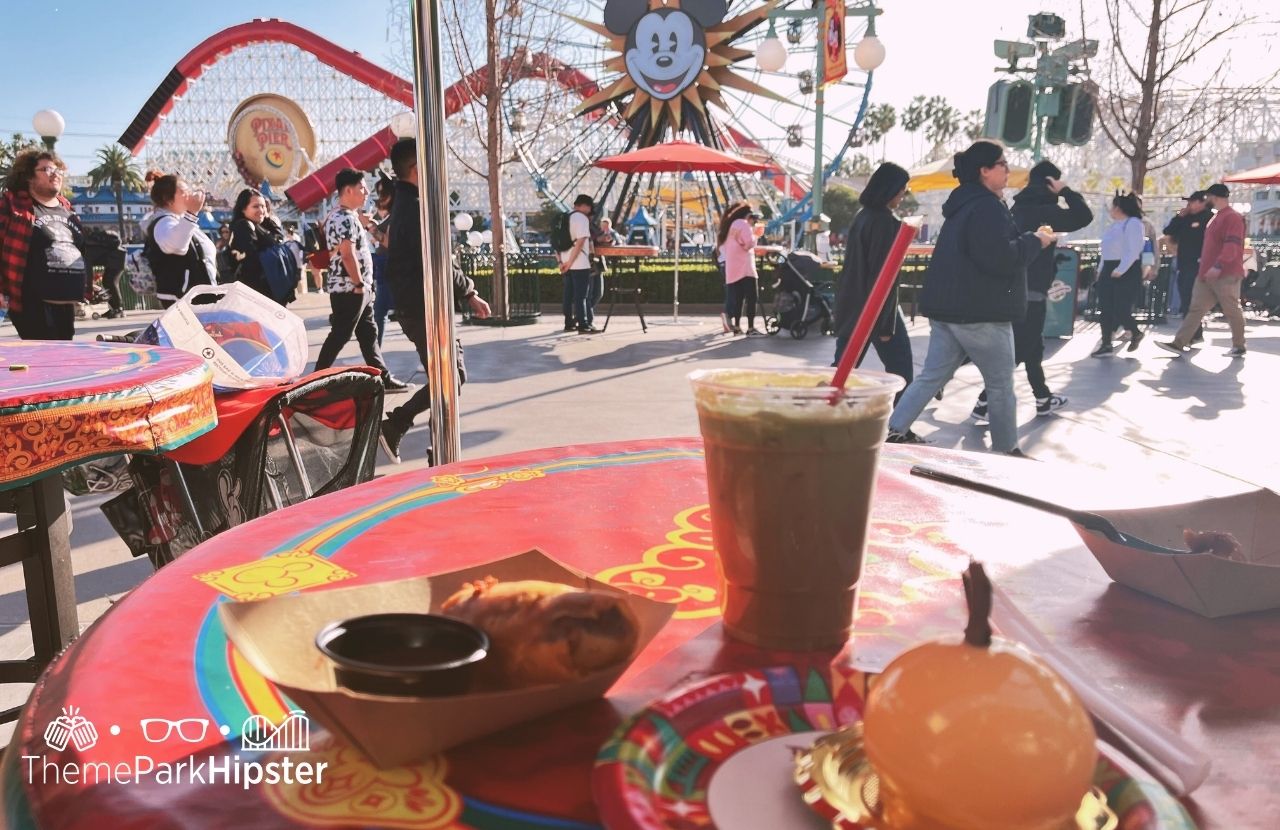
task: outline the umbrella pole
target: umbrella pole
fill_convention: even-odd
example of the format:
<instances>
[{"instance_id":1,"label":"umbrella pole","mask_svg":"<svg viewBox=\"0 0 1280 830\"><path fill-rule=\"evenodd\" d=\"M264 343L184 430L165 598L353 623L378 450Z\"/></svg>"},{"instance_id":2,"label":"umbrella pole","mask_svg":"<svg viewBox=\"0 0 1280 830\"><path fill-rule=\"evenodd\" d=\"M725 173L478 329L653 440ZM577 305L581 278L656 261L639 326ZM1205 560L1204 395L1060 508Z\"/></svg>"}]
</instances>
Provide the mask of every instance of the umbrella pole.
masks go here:
<instances>
[{"instance_id":1,"label":"umbrella pole","mask_svg":"<svg viewBox=\"0 0 1280 830\"><path fill-rule=\"evenodd\" d=\"M681 230L682 220L681 173L677 169L676 173L675 196L675 207L676 211L675 222L675 249L673 280L673 322L679 322L679 302L678 298L680 249L682 236Z\"/></svg>"}]
</instances>

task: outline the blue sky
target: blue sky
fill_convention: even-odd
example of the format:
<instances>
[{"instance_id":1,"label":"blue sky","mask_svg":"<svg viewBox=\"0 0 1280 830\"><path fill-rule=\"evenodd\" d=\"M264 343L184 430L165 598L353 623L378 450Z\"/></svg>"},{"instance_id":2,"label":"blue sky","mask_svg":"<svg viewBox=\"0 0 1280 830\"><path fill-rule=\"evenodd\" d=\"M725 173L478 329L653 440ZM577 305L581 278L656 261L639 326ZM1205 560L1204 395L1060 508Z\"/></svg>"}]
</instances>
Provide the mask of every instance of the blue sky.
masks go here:
<instances>
[{"instance_id":1,"label":"blue sky","mask_svg":"<svg viewBox=\"0 0 1280 830\"><path fill-rule=\"evenodd\" d=\"M39 110L50 107L61 113L67 122L66 133L57 145L72 173L88 172L96 148L116 140L170 69L199 42L225 28L257 18L276 17L300 25L386 66L387 0L216 0L198 3L180 2L159 3L141 0L47 0L43 3L6 2L2 41L5 46L8 84L0 98L0 135L7 137L16 131L32 135L31 117ZM14 82L19 74L30 82Z\"/></svg>"},{"instance_id":2,"label":"blue sky","mask_svg":"<svg viewBox=\"0 0 1280 830\"><path fill-rule=\"evenodd\" d=\"M173 65L203 39L227 27L256 18L275 17L301 25L384 66L388 65L387 11L390 4L410 0L215 0L203 3L171 2L163 5L149 0L59 0L29 5L10 0L4 28L10 66L31 67L38 84L11 86L0 98L0 136L18 131L32 135L31 116L40 109L56 108L67 121L66 133L57 146L73 173L85 173L93 164L94 150L117 138ZM1024 26L1029 0L980 0L989 13L977 18L964 8L979 0L882 0L881 37L889 49L886 64L877 75L875 101L903 105L920 92L943 94L965 110L982 106L991 77L988 38L1009 27L1011 36ZM947 54L948 72L936 73L933 62L938 54ZM919 27L918 12L928 8L931 26ZM1040 5L1047 7L1075 5L1067 0L1048 0ZM13 38L10 33L43 31L42 36ZM982 30L972 40L966 30Z\"/></svg>"},{"instance_id":3,"label":"blue sky","mask_svg":"<svg viewBox=\"0 0 1280 830\"><path fill-rule=\"evenodd\" d=\"M18 131L32 136L31 115L43 108L57 109L67 121L67 133L57 146L74 174L89 170L96 148L116 140L173 64L205 38L231 25L262 17L275 17L301 25L384 66L388 65L387 12L390 5L410 0L214 0L200 3L142 0L47 0L42 4L7 0L0 42L5 46L8 84L0 98L0 135ZM942 95L964 111L983 106L996 63L991 51L992 38L1020 39L1025 34L1026 16L1031 11L1055 11L1067 18L1072 38L1079 35L1079 7L1076 0L877 0L884 12L878 26L888 57L876 76L872 102L904 106L915 94ZM1234 55L1241 80L1250 80L1274 60L1266 50L1280 26L1270 19L1266 26L1234 39L1227 47ZM899 131L889 142L890 157L909 158L907 137ZM1086 7L1096 14L1099 0L1088 0ZM1218 0L1227 8L1245 0ZM1099 26L1089 33L1096 37L1104 31Z\"/></svg>"}]
</instances>

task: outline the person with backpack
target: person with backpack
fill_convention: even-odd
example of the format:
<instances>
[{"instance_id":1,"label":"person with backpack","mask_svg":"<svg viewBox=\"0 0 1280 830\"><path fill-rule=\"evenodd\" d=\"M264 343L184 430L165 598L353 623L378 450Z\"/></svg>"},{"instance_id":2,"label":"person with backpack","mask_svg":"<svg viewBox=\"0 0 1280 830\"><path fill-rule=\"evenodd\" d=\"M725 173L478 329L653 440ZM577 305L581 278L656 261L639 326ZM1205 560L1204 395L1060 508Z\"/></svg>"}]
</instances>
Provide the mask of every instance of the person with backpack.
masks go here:
<instances>
[{"instance_id":1,"label":"person with backpack","mask_svg":"<svg viewBox=\"0 0 1280 830\"><path fill-rule=\"evenodd\" d=\"M143 253L156 280L156 296L163 308L168 308L195 286L217 284L216 246L199 228L197 216L204 206L206 195L202 190L192 189L188 183L176 175L153 171L146 177L152 182L150 196L155 209L144 225L145 239Z\"/></svg>"},{"instance_id":2,"label":"person with backpack","mask_svg":"<svg viewBox=\"0 0 1280 830\"><path fill-rule=\"evenodd\" d=\"M566 292L569 302L565 317L565 331L576 331L581 334L600 333L593 325L588 310L588 300L593 273L591 263L593 244L590 217L594 210L594 199L586 194L580 194L575 198L573 211L558 216L553 224L551 239L560 260L559 268L566 282Z\"/></svg>"},{"instance_id":3,"label":"person with backpack","mask_svg":"<svg viewBox=\"0 0 1280 830\"><path fill-rule=\"evenodd\" d=\"M299 276L295 258L286 245L284 230L271 214L263 193L251 188L245 188L239 193L233 209L231 250L238 262L236 279L277 302L286 305L296 299L295 289Z\"/></svg>"}]
</instances>

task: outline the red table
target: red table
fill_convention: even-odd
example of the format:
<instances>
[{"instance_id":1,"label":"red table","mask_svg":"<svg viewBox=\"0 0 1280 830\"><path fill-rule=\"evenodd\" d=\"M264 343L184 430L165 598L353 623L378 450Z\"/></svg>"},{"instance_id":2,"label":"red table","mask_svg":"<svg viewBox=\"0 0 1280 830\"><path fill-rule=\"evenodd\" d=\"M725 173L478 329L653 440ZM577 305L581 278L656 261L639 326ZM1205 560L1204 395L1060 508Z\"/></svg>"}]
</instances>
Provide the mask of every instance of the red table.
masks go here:
<instances>
[{"instance_id":1,"label":"red table","mask_svg":"<svg viewBox=\"0 0 1280 830\"><path fill-rule=\"evenodd\" d=\"M87 460L126 453L153 453L175 448L210 430L216 424L210 371L202 358L169 348L85 342L0 341L0 512L17 513L19 532L0 539L0 566L22 562L34 650L32 659L0 663L0 682L32 682L48 662L79 633L67 518L60 471ZM0 720L12 720L13 711L0 714Z\"/></svg>"},{"instance_id":2,"label":"red table","mask_svg":"<svg viewBox=\"0 0 1280 830\"><path fill-rule=\"evenodd\" d=\"M594 754L621 719L682 680L779 660L721 639L700 442L670 439L542 450L388 477L298 505L221 534L165 568L119 603L52 666L35 689L0 771L5 817L13 828L191 828L328 826L446 828L593 827L597 819L588 784ZM381 772L313 730L311 749L333 765L324 788L53 782L43 770L43 760L116 763L144 754L165 761L228 757L247 718L258 713L280 724L288 706L228 645L216 615L216 604L241 593L273 594L331 584L351 585L444 571L493 559L535 546L606 581L679 604L678 612L607 698L463 746L416 766ZM1176 729L1214 755L1215 771L1188 806L1207 829L1268 826L1280 807L1273 774L1280 754L1280 621L1273 614L1209 621L1110 583L1064 522L908 476L908 464L924 459L966 465L982 463L967 454L892 446L886 451L860 604L858 650L881 649L957 627L962 601L956 574L971 553L988 561L1001 585L1042 628L1137 710ZM60 755L45 742L46 728L71 706L97 729L95 745ZM206 719L210 727L200 741L149 743L141 736L140 719Z\"/></svg>"}]
</instances>

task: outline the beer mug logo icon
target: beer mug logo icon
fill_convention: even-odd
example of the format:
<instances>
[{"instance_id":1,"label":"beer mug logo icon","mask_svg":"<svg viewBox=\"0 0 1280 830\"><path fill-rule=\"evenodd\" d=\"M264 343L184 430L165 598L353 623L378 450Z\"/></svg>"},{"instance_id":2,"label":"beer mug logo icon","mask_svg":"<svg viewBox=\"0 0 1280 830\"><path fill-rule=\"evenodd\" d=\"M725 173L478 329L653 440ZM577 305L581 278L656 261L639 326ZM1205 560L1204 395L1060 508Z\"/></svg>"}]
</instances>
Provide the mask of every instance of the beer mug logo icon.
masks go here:
<instances>
[{"instance_id":1,"label":"beer mug logo icon","mask_svg":"<svg viewBox=\"0 0 1280 830\"><path fill-rule=\"evenodd\" d=\"M77 751L85 751L95 746L98 740L98 733L93 724L84 717L76 707L64 707L60 716L50 722L44 733L44 739L49 747L58 751L65 750L69 742Z\"/></svg>"}]
</instances>

